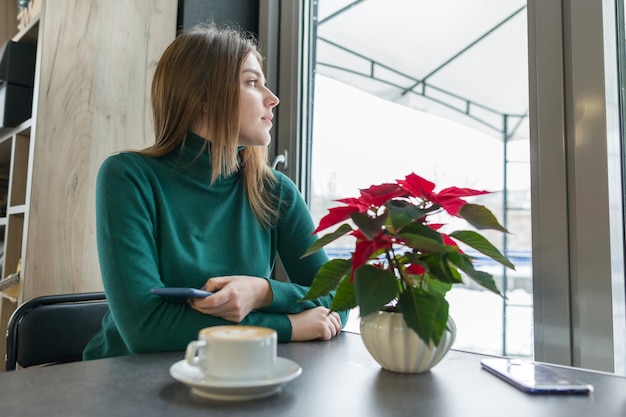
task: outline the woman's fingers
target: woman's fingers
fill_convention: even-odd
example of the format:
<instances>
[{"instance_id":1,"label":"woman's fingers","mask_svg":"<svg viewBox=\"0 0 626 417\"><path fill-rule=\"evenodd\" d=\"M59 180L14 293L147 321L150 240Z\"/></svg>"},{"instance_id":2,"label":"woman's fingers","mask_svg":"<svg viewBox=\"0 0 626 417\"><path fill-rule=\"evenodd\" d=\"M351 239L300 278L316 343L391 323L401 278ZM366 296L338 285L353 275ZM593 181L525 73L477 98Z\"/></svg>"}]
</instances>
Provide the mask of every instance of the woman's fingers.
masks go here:
<instances>
[{"instance_id":1,"label":"woman's fingers","mask_svg":"<svg viewBox=\"0 0 626 417\"><path fill-rule=\"evenodd\" d=\"M305 341L317 339L322 340L329 340L340 332L341 328L341 321L338 314L334 312L330 312L328 308L320 306L301 312L302 313L288 315L292 325L292 341Z\"/></svg>"}]
</instances>

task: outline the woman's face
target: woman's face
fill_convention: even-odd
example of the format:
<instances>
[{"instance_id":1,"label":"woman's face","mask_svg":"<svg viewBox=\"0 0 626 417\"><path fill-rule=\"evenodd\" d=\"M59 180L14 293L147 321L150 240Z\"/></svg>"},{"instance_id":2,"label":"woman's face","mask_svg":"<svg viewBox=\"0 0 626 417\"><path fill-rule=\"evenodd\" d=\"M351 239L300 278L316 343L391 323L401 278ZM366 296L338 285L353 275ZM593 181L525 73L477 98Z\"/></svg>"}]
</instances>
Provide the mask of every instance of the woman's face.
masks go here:
<instances>
[{"instance_id":1,"label":"woman's face","mask_svg":"<svg viewBox=\"0 0 626 417\"><path fill-rule=\"evenodd\" d=\"M278 105L279 99L265 85L265 78L258 59L254 54L250 53L244 61L240 73L240 100L241 106L240 129L238 145L243 146L266 146L271 142L270 129L272 128L273 108Z\"/></svg>"}]
</instances>

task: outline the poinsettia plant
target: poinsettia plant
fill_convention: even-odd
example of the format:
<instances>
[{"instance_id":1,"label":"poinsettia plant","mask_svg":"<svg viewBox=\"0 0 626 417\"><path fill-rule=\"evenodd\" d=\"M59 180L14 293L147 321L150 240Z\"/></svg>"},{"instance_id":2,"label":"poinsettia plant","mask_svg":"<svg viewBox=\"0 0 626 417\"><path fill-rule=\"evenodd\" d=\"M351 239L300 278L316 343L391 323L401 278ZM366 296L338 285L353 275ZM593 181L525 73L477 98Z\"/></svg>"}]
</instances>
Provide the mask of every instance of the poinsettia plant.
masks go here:
<instances>
[{"instance_id":1,"label":"poinsettia plant","mask_svg":"<svg viewBox=\"0 0 626 417\"><path fill-rule=\"evenodd\" d=\"M319 232L341 223L334 231L316 240L303 256L307 256L343 236L351 236L356 240L350 259L332 259L320 269L304 299L314 299L336 291L330 310L337 311L347 310L358 306L362 317L380 310L388 310L400 312L409 328L413 329L424 342L437 344L447 326L449 307L445 296L454 284L463 282L461 272L482 286L501 296L492 275L474 268L473 258L460 247L459 242L514 270L514 265L481 234L473 230L461 230L444 233L445 225L438 221L442 214L463 219L476 229L490 229L508 233L489 209L481 205L469 203L463 198L489 193L467 188L449 187L435 193L435 184L411 172L403 180L376 185L360 190L360 197L337 200L342 206L331 208L314 232Z\"/></svg>"}]
</instances>

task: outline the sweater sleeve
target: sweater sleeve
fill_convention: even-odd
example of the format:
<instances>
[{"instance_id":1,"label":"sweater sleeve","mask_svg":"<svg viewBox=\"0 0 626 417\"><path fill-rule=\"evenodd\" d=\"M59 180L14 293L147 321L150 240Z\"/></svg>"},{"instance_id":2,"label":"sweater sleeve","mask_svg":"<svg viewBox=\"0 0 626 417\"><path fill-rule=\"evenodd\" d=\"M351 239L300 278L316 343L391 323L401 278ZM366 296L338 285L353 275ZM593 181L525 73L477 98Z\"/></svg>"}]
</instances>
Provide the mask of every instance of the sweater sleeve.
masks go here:
<instances>
[{"instance_id":1,"label":"sweater sleeve","mask_svg":"<svg viewBox=\"0 0 626 417\"><path fill-rule=\"evenodd\" d=\"M280 216L277 231L277 243L278 253L289 278L289 282L270 280L274 298L272 304L262 311L297 313L318 306L330 307L334 294L314 300L301 301L302 297L306 294L317 272L329 260L323 249L302 259L302 256L310 246L318 237L312 234L315 227L307 206L295 184L287 177L277 172L280 188ZM344 327L348 317L348 310L339 312Z\"/></svg>"},{"instance_id":2,"label":"sweater sleeve","mask_svg":"<svg viewBox=\"0 0 626 417\"><path fill-rule=\"evenodd\" d=\"M221 318L203 314L190 308L184 303L174 302L151 294L150 289L164 285L160 274L158 249L156 241L158 210L154 196L158 191L159 183L144 160L131 154L121 154L108 158L102 165L97 178L96 214L97 244L102 277L112 317L108 322L112 328L104 329L100 337L100 346L95 349L101 352L114 351L115 347L105 346L108 342L105 335L115 328L130 354L154 351L183 350L189 341L196 339L199 330L205 327L231 323ZM289 341L291 337L291 324L285 313L278 311L253 311L240 323L269 327L277 331L279 341ZM181 286L191 286L190 282L184 282L181 277Z\"/></svg>"}]
</instances>

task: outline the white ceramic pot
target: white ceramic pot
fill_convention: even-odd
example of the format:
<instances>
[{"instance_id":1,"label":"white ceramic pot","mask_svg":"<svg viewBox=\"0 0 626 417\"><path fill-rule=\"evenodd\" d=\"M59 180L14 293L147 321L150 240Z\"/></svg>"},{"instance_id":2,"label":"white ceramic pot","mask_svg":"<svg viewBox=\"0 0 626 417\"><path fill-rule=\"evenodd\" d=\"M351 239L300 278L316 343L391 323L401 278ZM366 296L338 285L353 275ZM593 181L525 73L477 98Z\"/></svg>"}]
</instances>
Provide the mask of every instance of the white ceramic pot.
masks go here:
<instances>
[{"instance_id":1,"label":"white ceramic pot","mask_svg":"<svg viewBox=\"0 0 626 417\"><path fill-rule=\"evenodd\" d=\"M456 326L453 320L449 316L448 325L448 330L444 331L439 344L435 347L431 342L428 346L420 339L416 332L408 328L401 313L384 312L380 311L361 318L360 325L361 337L368 351L383 368L392 371L406 373L418 373L428 371L438 363L450 349L456 336Z\"/></svg>"}]
</instances>

